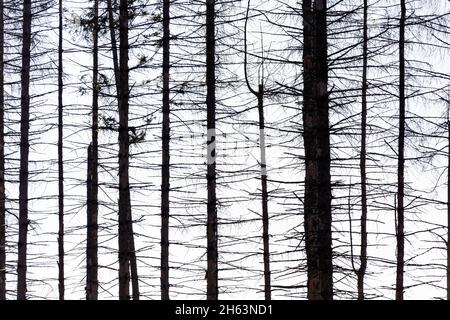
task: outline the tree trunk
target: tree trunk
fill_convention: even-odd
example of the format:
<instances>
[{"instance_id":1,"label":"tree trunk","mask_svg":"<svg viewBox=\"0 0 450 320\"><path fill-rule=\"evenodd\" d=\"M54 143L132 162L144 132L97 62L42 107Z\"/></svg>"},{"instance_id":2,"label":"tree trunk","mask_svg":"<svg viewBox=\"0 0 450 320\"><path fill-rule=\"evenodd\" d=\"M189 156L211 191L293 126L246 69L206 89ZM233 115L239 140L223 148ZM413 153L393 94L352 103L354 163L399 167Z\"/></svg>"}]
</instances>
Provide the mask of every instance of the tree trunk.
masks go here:
<instances>
[{"instance_id":1,"label":"tree trunk","mask_svg":"<svg viewBox=\"0 0 450 320\"><path fill-rule=\"evenodd\" d=\"M94 187L93 179L94 177L94 165L93 144L91 143L88 148L87 155L88 153L87 164L87 237L86 260L87 264L86 283L86 300L98 300L98 226L97 215L95 214Z\"/></svg>"},{"instance_id":2,"label":"tree trunk","mask_svg":"<svg viewBox=\"0 0 450 320\"><path fill-rule=\"evenodd\" d=\"M59 37L58 60L59 61L58 68L58 191L59 221L58 244L58 255L59 259L58 263L59 271L58 275L59 281L59 299L64 300L65 287L64 278L64 190L63 159L63 13L62 0L59 0Z\"/></svg>"},{"instance_id":3,"label":"tree trunk","mask_svg":"<svg viewBox=\"0 0 450 320\"><path fill-rule=\"evenodd\" d=\"M17 300L25 300L27 288L26 280L27 262L27 237L29 220L28 219L28 169L29 147L29 119L30 97L29 89L30 85L31 37L31 0L23 0L23 19L22 42L22 54L21 83L21 116L20 125L21 129L20 152L19 196L19 228L18 251L18 263L17 270L18 274L17 287Z\"/></svg>"},{"instance_id":4,"label":"tree trunk","mask_svg":"<svg viewBox=\"0 0 450 320\"><path fill-rule=\"evenodd\" d=\"M263 253L264 275L264 284L265 300L271 300L271 273L270 269L269 230L268 196L267 183L266 151L265 148L265 131L264 108L263 100L264 94L264 89L263 84L259 84L258 95L259 128L260 134L261 175L262 195L262 211L263 233Z\"/></svg>"},{"instance_id":5,"label":"tree trunk","mask_svg":"<svg viewBox=\"0 0 450 320\"><path fill-rule=\"evenodd\" d=\"M6 300L6 216L5 202L6 198L5 193L5 169L4 148L5 144L4 137L4 11L4 1L0 0L0 300Z\"/></svg>"},{"instance_id":6,"label":"tree trunk","mask_svg":"<svg viewBox=\"0 0 450 320\"><path fill-rule=\"evenodd\" d=\"M121 87L120 83L119 58L118 60L116 37L114 23L114 16L112 4L112 0L107 0L107 6L109 26L111 42L111 47L113 59L113 63L114 73L115 79L116 91L118 102L120 101L120 93ZM129 203L128 206L130 208L129 213L130 217L129 218L130 224L128 229L130 261L129 260L131 272L132 292L133 300L139 300L140 293L139 292L139 284L137 266L137 260L136 256L134 240L134 236L132 224L131 203Z\"/></svg>"},{"instance_id":7,"label":"tree trunk","mask_svg":"<svg viewBox=\"0 0 450 320\"><path fill-rule=\"evenodd\" d=\"M303 97L303 129L305 160L305 180L304 221L308 276L307 286L308 290L308 299L314 300L325 299L330 301L333 297L331 224L332 220L331 207L330 158L328 90L327 39L326 0L303 0L303 9L304 46L303 55L304 80Z\"/></svg>"},{"instance_id":8,"label":"tree trunk","mask_svg":"<svg viewBox=\"0 0 450 320\"><path fill-rule=\"evenodd\" d=\"M271 277L270 264L269 235L269 223L268 202L267 179L266 146L265 148L265 131L264 108L264 84L263 86L264 78L264 74L259 81L257 93L250 84L247 72L247 26L249 17L250 5L250 0L248 2L244 27L244 75L247 86L250 92L257 97L258 103L259 124L260 156L262 199L263 241L263 254L264 276L264 291L266 300L271 300Z\"/></svg>"},{"instance_id":9,"label":"tree trunk","mask_svg":"<svg viewBox=\"0 0 450 320\"><path fill-rule=\"evenodd\" d=\"M119 70L120 91L119 98L119 189L119 300L130 300L129 288L130 276L130 255L129 236L131 220L129 177L129 147L128 124L129 91L128 49L128 0L120 0L119 13L119 34L120 42L119 57L120 61Z\"/></svg>"},{"instance_id":10,"label":"tree trunk","mask_svg":"<svg viewBox=\"0 0 450 320\"><path fill-rule=\"evenodd\" d=\"M450 300L450 120L448 117L447 122L448 145L448 149L447 162L448 160L447 171L448 176L447 179L447 243L446 241L447 258L447 300ZM449 110L450 108L450 100L449 103Z\"/></svg>"},{"instance_id":11,"label":"tree trunk","mask_svg":"<svg viewBox=\"0 0 450 320\"><path fill-rule=\"evenodd\" d=\"M396 300L403 300L404 288L404 216L404 149L405 127L405 106L406 102L405 93L405 54L404 50L405 44L405 31L406 9L405 0L400 0L401 8L400 26L399 35L399 126L398 149L398 189L397 194L398 198L397 203L397 230L396 234L397 240L397 263L396 286Z\"/></svg>"},{"instance_id":12,"label":"tree trunk","mask_svg":"<svg viewBox=\"0 0 450 320\"><path fill-rule=\"evenodd\" d=\"M163 4L163 84L162 111L163 115L162 126L162 150L161 191L161 300L169 300L169 228L170 206L169 202L170 180L170 86L170 9L170 0L164 0Z\"/></svg>"},{"instance_id":13,"label":"tree trunk","mask_svg":"<svg viewBox=\"0 0 450 320\"><path fill-rule=\"evenodd\" d=\"M114 16L112 4L112 0L107 0L107 4L108 18L110 34L111 42L111 47L113 59L114 74L115 78L116 89L116 93L119 98L120 95L120 85L119 68L119 64L117 50L116 36L115 32L114 21Z\"/></svg>"},{"instance_id":14,"label":"tree trunk","mask_svg":"<svg viewBox=\"0 0 450 320\"><path fill-rule=\"evenodd\" d=\"M133 226L131 214L131 203L129 203L130 213L128 229L129 243L130 266L131 279L132 289L132 296L133 300L139 300L140 298L139 287L139 282L137 266L137 261L135 248L134 237Z\"/></svg>"},{"instance_id":15,"label":"tree trunk","mask_svg":"<svg viewBox=\"0 0 450 320\"><path fill-rule=\"evenodd\" d=\"M363 55L362 86L362 109L361 132L360 170L361 182L361 230L360 267L357 273L357 280L358 300L364 300L364 281L367 265L367 187L366 183L367 179L366 174L366 138L367 116L367 66L368 44L368 28L367 24L368 14L368 7L367 0L364 0L363 7L364 5L363 22Z\"/></svg>"},{"instance_id":16,"label":"tree trunk","mask_svg":"<svg viewBox=\"0 0 450 320\"><path fill-rule=\"evenodd\" d=\"M93 77L92 86L93 90L92 105L92 129L91 127L92 142L88 149L88 179L87 186L88 190L87 209L87 255L86 300L98 300L98 103L99 95L98 72L98 44L99 22L98 23L99 7L98 0L95 0L94 5L93 51Z\"/></svg>"},{"instance_id":17,"label":"tree trunk","mask_svg":"<svg viewBox=\"0 0 450 320\"><path fill-rule=\"evenodd\" d=\"M206 76L207 94L206 98L207 112L207 148L208 152L207 157L207 191L208 195L207 204L207 294L207 300L218 300L218 245L217 222L216 193L216 178L215 143L216 139L215 126L215 107L216 102L215 91L216 80L215 79L215 0L206 0Z\"/></svg>"}]
</instances>

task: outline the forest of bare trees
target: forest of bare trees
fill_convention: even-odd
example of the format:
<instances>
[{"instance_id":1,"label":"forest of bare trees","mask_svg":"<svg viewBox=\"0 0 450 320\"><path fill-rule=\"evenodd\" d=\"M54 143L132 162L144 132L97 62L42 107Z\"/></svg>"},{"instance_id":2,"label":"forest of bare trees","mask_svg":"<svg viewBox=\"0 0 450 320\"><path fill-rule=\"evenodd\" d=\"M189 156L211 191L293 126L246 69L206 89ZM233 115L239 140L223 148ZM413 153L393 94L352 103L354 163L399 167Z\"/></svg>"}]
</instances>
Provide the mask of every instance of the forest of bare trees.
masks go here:
<instances>
[{"instance_id":1,"label":"forest of bare trees","mask_svg":"<svg viewBox=\"0 0 450 320\"><path fill-rule=\"evenodd\" d=\"M0 300L58 299L63 300L136 300L219 299L292 300L450 299L450 64L450 2L441 0L227 0L23 0L0 0Z\"/></svg>"}]
</instances>

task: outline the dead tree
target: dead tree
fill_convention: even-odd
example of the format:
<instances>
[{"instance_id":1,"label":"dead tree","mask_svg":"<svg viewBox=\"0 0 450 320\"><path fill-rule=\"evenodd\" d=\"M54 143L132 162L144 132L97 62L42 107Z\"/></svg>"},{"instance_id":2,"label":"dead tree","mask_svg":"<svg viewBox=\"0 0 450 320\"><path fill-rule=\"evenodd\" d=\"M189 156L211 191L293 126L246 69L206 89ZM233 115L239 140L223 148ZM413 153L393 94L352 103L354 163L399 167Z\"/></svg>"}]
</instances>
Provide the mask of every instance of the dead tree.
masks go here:
<instances>
[{"instance_id":1,"label":"dead tree","mask_svg":"<svg viewBox=\"0 0 450 320\"><path fill-rule=\"evenodd\" d=\"M404 242L405 238L404 229L404 164L405 160L404 156L405 132L405 107L406 103L405 90L405 35L406 13L406 0L400 0L401 11L399 35L399 121L398 144L398 152L397 193L397 228L396 232L397 246L397 262L396 285L396 300L403 300L404 288Z\"/></svg>"},{"instance_id":2,"label":"dead tree","mask_svg":"<svg viewBox=\"0 0 450 320\"><path fill-rule=\"evenodd\" d=\"M162 111L163 115L162 126L162 154L161 185L161 300L169 300L169 228L170 206L169 198L170 184L170 0L163 0L163 7L163 84Z\"/></svg>"},{"instance_id":3,"label":"dead tree","mask_svg":"<svg viewBox=\"0 0 450 320\"><path fill-rule=\"evenodd\" d=\"M367 0L364 0L363 7L363 59L362 82L362 89L361 96L362 100L361 109L361 139L360 162L361 192L361 215L360 224L361 222L360 231L361 240L360 257L360 266L356 273L357 273L357 280L358 300L364 300L364 281L367 265L367 184L366 163L367 153L366 149L367 129L367 86L368 50L368 27L367 23L368 15L368 7Z\"/></svg>"},{"instance_id":4,"label":"dead tree","mask_svg":"<svg viewBox=\"0 0 450 320\"><path fill-rule=\"evenodd\" d=\"M4 61L4 1L0 0L0 300L6 300L6 224L6 213L5 202L6 198L5 193L5 154L4 149L5 145L4 134L5 136L4 127Z\"/></svg>"},{"instance_id":5,"label":"dead tree","mask_svg":"<svg viewBox=\"0 0 450 320\"><path fill-rule=\"evenodd\" d=\"M120 75L119 58L117 52L117 46L115 29L114 22L115 21L113 8L111 0L107 0L107 7L110 36L111 43L111 47L113 62L113 68L115 81L117 100L119 105L121 94ZM129 219L130 223L128 227L130 270L130 274L132 286L132 294L133 300L139 300L139 284L137 266L137 261L135 249L134 238L134 234L132 224L131 203L128 204L129 210ZM131 202L131 199L127 200Z\"/></svg>"},{"instance_id":6,"label":"dead tree","mask_svg":"<svg viewBox=\"0 0 450 320\"><path fill-rule=\"evenodd\" d=\"M207 272L206 276L207 280L207 300L218 300L218 244L217 223L216 190L216 163L215 159L216 125L216 99L215 92L216 88L215 57L215 0L206 0L206 80L207 94L206 98L207 116L207 147L208 151L207 158L207 192L208 196L207 203Z\"/></svg>"},{"instance_id":7,"label":"dead tree","mask_svg":"<svg viewBox=\"0 0 450 320\"><path fill-rule=\"evenodd\" d=\"M258 91L254 90L250 84L247 72L247 28L250 5L250 0L249 0L246 13L244 32L244 71L246 84L250 92L256 97L258 102L259 128L260 156L261 183L262 197L262 218L263 232L262 236L263 242L263 254L264 276L264 291L266 300L271 300L271 278L270 263L269 234L269 223L268 200L267 177L266 149L265 142L265 132L264 109L264 77L263 72L260 78L258 78ZM264 66L262 62L262 69Z\"/></svg>"},{"instance_id":8,"label":"dead tree","mask_svg":"<svg viewBox=\"0 0 450 320\"><path fill-rule=\"evenodd\" d=\"M98 106L99 94L98 71L99 64L98 60L99 14L99 5L98 0L95 0L94 5L93 34L93 58L92 103L92 120L91 133L92 141L88 149L88 162L87 201L87 236L86 261L87 265L86 288L86 296L87 300L98 300Z\"/></svg>"},{"instance_id":9,"label":"dead tree","mask_svg":"<svg viewBox=\"0 0 450 320\"><path fill-rule=\"evenodd\" d=\"M58 274L59 284L59 299L64 300L65 285L64 280L64 183L63 160L63 13L62 0L59 0L59 24L58 47L58 205L59 211L58 216L59 220L58 243L58 264L59 270Z\"/></svg>"},{"instance_id":10,"label":"dead tree","mask_svg":"<svg viewBox=\"0 0 450 320\"><path fill-rule=\"evenodd\" d=\"M450 95L449 98L447 112L447 137L448 141L447 162L447 239L446 243L447 263L446 273L447 279L447 300L450 300Z\"/></svg>"},{"instance_id":11,"label":"dead tree","mask_svg":"<svg viewBox=\"0 0 450 320\"><path fill-rule=\"evenodd\" d=\"M18 272L17 285L17 300L26 300L27 284L27 240L29 220L28 219L28 182L29 170L28 166L29 152L29 129L30 107L30 83L31 43L31 23L32 19L31 4L31 0L23 0L23 7L22 36L22 48L21 87L21 108L20 131L21 136L20 143L20 163L19 186L19 228L18 251L17 274Z\"/></svg>"},{"instance_id":12,"label":"dead tree","mask_svg":"<svg viewBox=\"0 0 450 320\"><path fill-rule=\"evenodd\" d=\"M308 299L315 300L328 300L333 298L333 276L331 226L332 219L331 206L330 159L330 141L328 93L327 36L327 0L303 0L303 36L304 40L303 57L303 135L305 158L305 180L304 213L305 243L306 247L308 281L307 279Z\"/></svg>"},{"instance_id":13,"label":"dead tree","mask_svg":"<svg viewBox=\"0 0 450 320\"><path fill-rule=\"evenodd\" d=\"M119 79L120 83L119 104L119 179L119 300L130 300L129 288L130 278L130 246L129 235L131 220L129 173L129 146L128 123L129 93L129 83L128 54L129 47L128 38L128 0L120 0L119 9Z\"/></svg>"}]
</instances>

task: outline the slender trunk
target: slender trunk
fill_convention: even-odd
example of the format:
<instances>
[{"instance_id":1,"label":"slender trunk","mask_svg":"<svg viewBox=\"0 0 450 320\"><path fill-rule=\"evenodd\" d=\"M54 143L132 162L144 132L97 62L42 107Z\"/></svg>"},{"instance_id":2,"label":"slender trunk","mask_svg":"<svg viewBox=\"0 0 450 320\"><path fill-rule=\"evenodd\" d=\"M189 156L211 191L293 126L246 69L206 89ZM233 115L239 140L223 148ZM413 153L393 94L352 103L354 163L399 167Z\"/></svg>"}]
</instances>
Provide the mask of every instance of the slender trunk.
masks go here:
<instances>
[{"instance_id":1,"label":"slender trunk","mask_svg":"<svg viewBox=\"0 0 450 320\"><path fill-rule=\"evenodd\" d=\"M99 8L98 0L94 1L94 18L93 41L93 79L92 86L93 90L92 105L92 126L91 128L92 142L88 150L88 181L87 186L88 190L87 211L87 271L86 300L98 300L98 103L99 95L98 72L98 40L99 24L98 20Z\"/></svg>"},{"instance_id":2,"label":"slender trunk","mask_svg":"<svg viewBox=\"0 0 450 320\"><path fill-rule=\"evenodd\" d=\"M120 0L119 11L119 36L120 40L119 51L119 79L120 83L119 106L119 201L119 300L130 300L129 290L130 274L130 245L129 236L131 220L129 177L129 147L128 124L129 91L128 48L128 0Z\"/></svg>"},{"instance_id":3,"label":"slender trunk","mask_svg":"<svg viewBox=\"0 0 450 320\"><path fill-rule=\"evenodd\" d=\"M363 27L363 55L362 86L362 109L361 132L360 170L361 182L361 230L360 267L357 273L357 280L358 300L364 300L364 281L367 265L367 187L366 183L367 179L366 174L366 138L367 116L367 66L368 44L368 28L367 24L368 14L368 9L367 0L364 0Z\"/></svg>"},{"instance_id":4,"label":"slender trunk","mask_svg":"<svg viewBox=\"0 0 450 320\"><path fill-rule=\"evenodd\" d=\"M111 48L113 59L113 64L115 80L117 98L120 102L120 89L121 91L120 79L119 60L117 52L117 46L115 30L114 21L114 16L112 4L112 0L107 0L107 5L109 28L110 32L111 44ZM129 217L128 219L130 222L128 233L129 241L130 267L131 271L132 293L133 300L139 300L139 284L137 266L137 260L135 251L134 236L132 224L131 203L128 204L130 209L129 212Z\"/></svg>"},{"instance_id":5,"label":"slender trunk","mask_svg":"<svg viewBox=\"0 0 450 320\"><path fill-rule=\"evenodd\" d=\"M399 121L398 154L398 180L397 225L397 263L396 286L396 300L403 300L404 290L404 207L404 149L405 127L405 106L406 102L405 93L405 33L406 7L405 0L400 0L401 8L399 39Z\"/></svg>"},{"instance_id":6,"label":"slender trunk","mask_svg":"<svg viewBox=\"0 0 450 320\"><path fill-rule=\"evenodd\" d=\"M6 300L6 225L6 221L5 217L6 213L5 206L5 170L4 147L5 143L4 138L4 11L4 1L0 0L0 300Z\"/></svg>"},{"instance_id":7,"label":"slender trunk","mask_svg":"<svg viewBox=\"0 0 450 320\"><path fill-rule=\"evenodd\" d=\"M217 222L216 193L216 172L215 149L216 136L215 129L215 111L216 105L215 88L216 84L215 75L215 0L206 0L206 76L207 94L206 98L207 112L207 147L208 151L207 168L207 191L208 195L207 204L207 295L207 300L218 300L218 245Z\"/></svg>"},{"instance_id":8,"label":"slender trunk","mask_svg":"<svg viewBox=\"0 0 450 320\"><path fill-rule=\"evenodd\" d=\"M30 96L29 89L30 85L31 37L31 0L23 0L23 7L22 54L21 83L21 118L20 125L21 129L20 152L19 198L19 228L18 251L18 261L17 270L18 274L17 285L17 300L26 300L27 283L26 285L27 260L27 237L29 220L28 219L28 169L29 147L29 120Z\"/></svg>"},{"instance_id":9,"label":"slender trunk","mask_svg":"<svg viewBox=\"0 0 450 320\"><path fill-rule=\"evenodd\" d=\"M58 186L59 192L58 196L59 216L58 248L58 254L59 260L58 262L59 272L58 276L59 280L59 299L64 300L65 287L64 278L64 187L63 180L64 182L63 167L63 13L62 0L59 0L59 37L58 60L59 61L58 68Z\"/></svg>"},{"instance_id":10,"label":"slender trunk","mask_svg":"<svg viewBox=\"0 0 450 320\"><path fill-rule=\"evenodd\" d=\"M271 274L270 269L269 230L268 196L267 185L267 167L266 158L265 135L264 104L264 84L263 86L264 79L264 75L261 77L257 93L250 84L247 72L247 27L249 16L250 4L250 0L248 2L244 27L244 75L247 86L250 92L257 97L258 103L260 148L261 164L260 162L261 172L262 204L263 240L263 254L264 276L264 291L266 300L271 300Z\"/></svg>"},{"instance_id":11,"label":"slender trunk","mask_svg":"<svg viewBox=\"0 0 450 320\"><path fill-rule=\"evenodd\" d=\"M116 93L119 98L120 95L120 85L119 68L119 64L117 50L117 46L115 30L114 21L114 16L112 4L112 0L107 0L107 4L108 18L110 34L111 42L111 47L113 59L114 74L115 78L116 89Z\"/></svg>"},{"instance_id":12,"label":"slender trunk","mask_svg":"<svg viewBox=\"0 0 450 320\"><path fill-rule=\"evenodd\" d=\"M162 155L161 184L161 300L169 300L169 217L170 212L169 203L170 179L170 86L169 88L170 80L170 0L164 0L163 5L163 84L162 111L163 115L162 126Z\"/></svg>"},{"instance_id":13,"label":"slender trunk","mask_svg":"<svg viewBox=\"0 0 450 320\"><path fill-rule=\"evenodd\" d=\"M327 5L326 0L303 0L303 17L304 39L303 62L304 81L303 96L303 132L305 155L305 180L304 221L308 276L307 286L308 290L308 298L313 300L324 299L328 300L333 298L331 224L332 220L331 209L330 156L328 91L327 40Z\"/></svg>"},{"instance_id":14,"label":"slender trunk","mask_svg":"<svg viewBox=\"0 0 450 320\"><path fill-rule=\"evenodd\" d=\"M261 172L262 198L262 211L263 233L263 253L264 275L264 284L265 300L271 300L271 277L270 264L269 235L269 224L268 201L267 178L266 158L265 141L265 132L264 109L263 100L264 92L263 84L260 84L258 91L258 101L259 123L260 136Z\"/></svg>"},{"instance_id":15,"label":"slender trunk","mask_svg":"<svg viewBox=\"0 0 450 320\"><path fill-rule=\"evenodd\" d=\"M98 273L97 275L98 265L97 247L98 235L97 233L98 227L97 215L92 214L95 210L94 191L93 193L94 185L93 181L94 173L94 167L93 144L91 143L88 148L87 156L87 245L86 252L87 256L86 261L87 261L86 290L86 300L98 300Z\"/></svg>"},{"instance_id":16,"label":"slender trunk","mask_svg":"<svg viewBox=\"0 0 450 320\"><path fill-rule=\"evenodd\" d=\"M128 226L129 245L130 267L130 273L132 288L132 296L133 300L139 300L140 298L139 287L139 282L137 266L137 261L135 248L134 237L133 226L131 214L131 203L129 203L130 213L130 215L128 219L130 222Z\"/></svg>"},{"instance_id":17,"label":"slender trunk","mask_svg":"<svg viewBox=\"0 0 450 320\"><path fill-rule=\"evenodd\" d=\"M447 174L448 174L447 181L447 244L446 242L447 257L447 300L450 300L450 120L448 117L447 121L448 139L448 156L447 154L448 159ZM450 100L449 103L450 105Z\"/></svg>"}]
</instances>

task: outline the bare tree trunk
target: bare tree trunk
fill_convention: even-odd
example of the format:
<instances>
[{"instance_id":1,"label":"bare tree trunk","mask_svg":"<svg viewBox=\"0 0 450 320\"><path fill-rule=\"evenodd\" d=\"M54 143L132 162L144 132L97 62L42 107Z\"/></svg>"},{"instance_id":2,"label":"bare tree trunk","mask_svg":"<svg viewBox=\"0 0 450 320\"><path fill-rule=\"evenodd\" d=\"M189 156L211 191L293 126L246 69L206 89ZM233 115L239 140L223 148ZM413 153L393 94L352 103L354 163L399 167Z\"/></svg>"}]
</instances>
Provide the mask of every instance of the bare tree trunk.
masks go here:
<instances>
[{"instance_id":1,"label":"bare tree trunk","mask_svg":"<svg viewBox=\"0 0 450 320\"><path fill-rule=\"evenodd\" d=\"M91 143L88 148L87 155L88 155L87 160L87 236L86 261L87 265L86 284L86 300L98 300L98 226L97 215L93 214L95 211L94 190L94 185L93 181L94 175L94 165L93 144Z\"/></svg>"},{"instance_id":2,"label":"bare tree trunk","mask_svg":"<svg viewBox=\"0 0 450 320\"><path fill-rule=\"evenodd\" d=\"M4 137L4 11L4 1L0 0L0 300L6 300L6 216L5 218L6 213L5 202L6 198L5 193L5 169L4 148L5 144Z\"/></svg>"},{"instance_id":3,"label":"bare tree trunk","mask_svg":"<svg viewBox=\"0 0 450 320\"><path fill-rule=\"evenodd\" d=\"M112 0L107 0L107 6L109 26L111 42L111 47L113 59L114 75L115 76L116 92L118 101L120 101L120 93L121 87L120 82L119 59L118 60L116 37L114 23L114 16L112 4ZM129 214L130 216L128 220L130 221L129 230L129 248L131 276L132 288L132 294L133 300L139 300L140 293L139 292L139 284L137 266L137 261L135 249L134 238L134 234L132 224L131 203L128 204L130 209Z\"/></svg>"},{"instance_id":4,"label":"bare tree trunk","mask_svg":"<svg viewBox=\"0 0 450 320\"><path fill-rule=\"evenodd\" d=\"M262 196L262 209L263 231L263 253L264 275L264 284L265 300L271 300L271 281L270 260L269 239L270 241L269 230L269 224L268 201L267 178L266 158L265 141L265 131L264 108L263 100L264 94L263 80L261 80L261 84L259 84L258 95L259 126L260 134L261 174Z\"/></svg>"},{"instance_id":5,"label":"bare tree trunk","mask_svg":"<svg viewBox=\"0 0 450 320\"><path fill-rule=\"evenodd\" d=\"M448 173L447 180L447 240L445 244L446 244L447 257L447 266L446 270L447 282L447 289L446 287L447 295L447 300L450 300L450 120L448 116L447 119L447 127L448 133L447 131L448 136L447 137L448 141L447 168L447 175Z\"/></svg>"},{"instance_id":6,"label":"bare tree trunk","mask_svg":"<svg viewBox=\"0 0 450 320\"><path fill-rule=\"evenodd\" d=\"M130 257L129 234L131 221L129 175L129 146L128 123L129 93L128 49L128 0L120 0L119 11L119 35L120 41L119 52L120 66L119 64L120 83L119 106L119 300L130 300L129 288L130 276Z\"/></svg>"},{"instance_id":7,"label":"bare tree trunk","mask_svg":"<svg viewBox=\"0 0 450 320\"><path fill-rule=\"evenodd\" d=\"M206 0L206 75L207 95L206 99L207 111L207 134L208 138L207 145L208 152L207 157L207 190L208 194L207 207L207 300L218 300L218 245L217 222L216 193L216 178L215 143L216 139L215 128L215 111L216 105L215 88L216 84L215 73L215 0Z\"/></svg>"},{"instance_id":8,"label":"bare tree trunk","mask_svg":"<svg viewBox=\"0 0 450 320\"><path fill-rule=\"evenodd\" d=\"M27 237L29 220L28 219L28 169L29 147L29 119L30 97L29 89L30 85L31 39L31 0L23 0L23 19L22 42L22 57L21 80L21 119L20 123L21 127L20 156L19 194L19 229L18 252L18 261L17 270L18 274L17 287L17 300L26 300L27 285L26 283L27 261Z\"/></svg>"},{"instance_id":9,"label":"bare tree trunk","mask_svg":"<svg viewBox=\"0 0 450 320\"><path fill-rule=\"evenodd\" d=\"M93 89L92 106L92 126L91 128L92 142L88 149L88 181L87 186L88 190L87 209L87 255L86 300L98 300L98 103L99 95L98 72L99 65L98 58L99 8L98 0L95 0L94 5L93 51L93 78L92 85Z\"/></svg>"},{"instance_id":10,"label":"bare tree trunk","mask_svg":"<svg viewBox=\"0 0 450 320\"><path fill-rule=\"evenodd\" d=\"M140 298L139 287L139 282L137 266L137 260L135 248L134 237L133 226L133 222L131 214L131 203L129 203L130 212L129 221L130 221L128 230L129 242L130 267L130 273L132 288L132 296L133 300L139 300Z\"/></svg>"},{"instance_id":11,"label":"bare tree trunk","mask_svg":"<svg viewBox=\"0 0 450 320\"><path fill-rule=\"evenodd\" d=\"M450 118L447 119L448 148L448 152L447 159L448 157L447 174L448 174L447 181L447 243L446 241L447 258L447 300L450 300ZM450 108L450 100L449 103L449 110Z\"/></svg>"},{"instance_id":12,"label":"bare tree trunk","mask_svg":"<svg viewBox=\"0 0 450 320\"><path fill-rule=\"evenodd\" d=\"M404 288L404 216L404 149L405 127L405 105L406 101L405 94L405 31L406 9L405 0L400 0L401 8L399 39L399 120L398 153L398 185L397 220L397 230L396 234L397 238L397 263L396 286L396 300L403 300Z\"/></svg>"},{"instance_id":13,"label":"bare tree trunk","mask_svg":"<svg viewBox=\"0 0 450 320\"><path fill-rule=\"evenodd\" d=\"M128 227L129 251L130 275L132 290L132 300L140 300L139 286L139 282L137 266L137 261L135 247L134 239L133 224L131 209L130 197L128 198L129 204L128 202L129 214L128 220L129 222Z\"/></svg>"},{"instance_id":14,"label":"bare tree trunk","mask_svg":"<svg viewBox=\"0 0 450 320\"><path fill-rule=\"evenodd\" d=\"M367 265L367 188L366 181L367 183L366 170L366 138L367 116L367 71L368 39L368 28L367 24L368 14L368 7L367 0L364 0L363 7L364 5L363 22L363 52L362 97L362 109L361 132L360 170L361 182L361 230L360 267L357 273L357 280L358 300L364 300L364 281Z\"/></svg>"},{"instance_id":15,"label":"bare tree trunk","mask_svg":"<svg viewBox=\"0 0 450 320\"><path fill-rule=\"evenodd\" d=\"M65 287L64 278L64 184L63 161L63 13L62 0L59 0L59 37L58 60L59 61L58 68L58 186L59 192L58 196L59 216L58 248L58 255L59 259L58 263L59 271L58 275L59 281L59 299L64 300Z\"/></svg>"},{"instance_id":16,"label":"bare tree trunk","mask_svg":"<svg viewBox=\"0 0 450 320\"><path fill-rule=\"evenodd\" d=\"M116 88L116 93L119 98L120 95L120 85L119 68L119 64L117 50L116 36L115 32L114 21L114 16L112 4L112 0L107 0L107 4L108 18L110 34L111 42L111 47L113 59L114 72Z\"/></svg>"},{"instance_id":17,"label":"bare tree trunk","mask_svg":"<svg viewBox=\"0 0 450 320\"><path fill-rule=\"evenodd\" d=\"M446 269L447 285L446 289L447 293L447 300L450 300L450 94L449 97L447 111L447 138L448 142L447 165L447 221L447 241L445 242L447 255L447 267Z\"/></svg>"},{"instance_id":18,"label":"bare tree trunk","mask_svg":"<svg viewBox=\"0 0 450 320\"><path fill-rule=\"evenodd\" d=\"M169 300L169 229L170 207L169 201L170 183L170 86L170 0L164 0L163 5L163 84L162 111L163 115L162 126L162 149L161 190L161 300Z\"/></svg>"},{"instance_id":19,"label":"bare tree trunk","mask_svg":"<svg viewBox=\"0 0 450 320\"><path fill-rule=\"evenodd\" d=\"M257 97L258 101L259 128L260 150L260 157L262 198L263 242L263 253L264 275L264 291L266 300L271 300L271 273L270 269L269 230L268 196L267 185L267 167L266 158L265 135L264 104L264 84L263 86L264 78L263 74L259 80L258 89L257 93L250 84L247 72L247 27L249 16L250 4L250 0L248 0L244 29L244 74L246 83L249 91Z\"/></svg>"},{"instance_id":20,"label":"bare tree trunk","mask_svg":"<svg viewBox=\"0 0 450 320\"><path fill-rule=\"evenodd\" d=\"M331 206L330 158L328 90L327 41L327 0L303 0L303 7L304 48L303 53L304 82L303 95L304 99L303 108L303 120L305 159L305 180L304 221L308 276L307 286L309 300L333 299L331 221L332 223Z\"/></svg>"}]
</instances>

